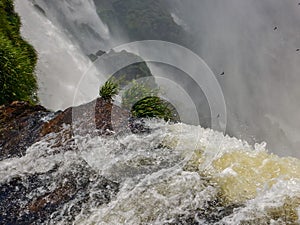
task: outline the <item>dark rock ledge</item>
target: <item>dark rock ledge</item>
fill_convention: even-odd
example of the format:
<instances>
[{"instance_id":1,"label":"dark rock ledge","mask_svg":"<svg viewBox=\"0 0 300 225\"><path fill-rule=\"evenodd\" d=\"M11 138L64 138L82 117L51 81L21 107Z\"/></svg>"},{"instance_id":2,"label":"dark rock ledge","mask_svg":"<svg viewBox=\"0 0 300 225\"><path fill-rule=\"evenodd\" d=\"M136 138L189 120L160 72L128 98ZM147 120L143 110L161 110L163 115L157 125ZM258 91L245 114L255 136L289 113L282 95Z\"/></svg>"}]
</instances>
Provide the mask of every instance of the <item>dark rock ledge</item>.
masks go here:
<instances>
[{"instance_id":1,"label":"dark rock ledge","mask_svg":"<svg viewBox=\"0 0 300 225\"><path fill-rule=\"evenodd\" d=\"M107 135L111 134L113 130L118 131L129 127L128 123L130 115L128 111L124 110L117 106L111 103L98 98L92 102L76 107L70 107L63 111L52 112L39 105L33 106L26 102L14 102L9 105L4 105L0 106L0 160L13 157L20 157L25 155L26 149L33 144L50 133L60 134L68 125L70 128L64 131L63 136L59 135L55 137L58 147L62 147L63 143L71 140L73 134L80 131L80 134L89 133L93 133L99 135ZM77 122L78 127L75 127Z\"/></svg>"}]
</instances>

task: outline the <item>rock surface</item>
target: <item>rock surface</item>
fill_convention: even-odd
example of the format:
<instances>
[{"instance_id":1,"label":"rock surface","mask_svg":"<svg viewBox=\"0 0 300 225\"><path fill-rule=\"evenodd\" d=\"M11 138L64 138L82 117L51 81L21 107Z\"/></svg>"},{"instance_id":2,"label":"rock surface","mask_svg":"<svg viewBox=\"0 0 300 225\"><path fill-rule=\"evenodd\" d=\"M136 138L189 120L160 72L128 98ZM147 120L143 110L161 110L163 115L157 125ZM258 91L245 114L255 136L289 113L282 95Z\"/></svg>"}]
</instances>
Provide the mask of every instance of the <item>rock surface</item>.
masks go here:
<instances>
[{"instance_id":1,"label":"rock surface","mask_svg":"<svg viewBox=\"0 0 300 225\"><path fill-rule=\"evenodd\" d=\"M115 105L100 98L99 98L91 102L77 107L73 107L69 108L62 112L60 112L51 120L43 124L40 135L43 136L53 132L57 133L61 131L64 127L64 125L71 125L75 129L81 129L81 132L91 132L96 129L99 135L110 134L113 130L117 131L123 128L124 124L130 116L129 112Z\"/></svg>"},{"instance_id":2,"label":"rock surface","mask_svg":"<svg viewBox=\"0 0 300 225\"><path fill-rule=\"evenodd\" d=\"M130 116L128 111L124 110L117 106L98 98L94 101L77 107L72 107L63 111L51 112L39 105L33 106L26 102L14 102L9 105L0 106L0 160L13 157L20 157L25 155L26 149L34 143L38 141L43 137L51 133L59 133L68 125L74 128L72 121L80 123L81 132L93 132L96 130L99 135L110 134L114 130L120 130L127 126L128 119ZM72 131L71 128L63 137L65 141L72 138Z\"/></svg>"},{"instance_id":3,"label":"rock surface","mask_svg":"<svg viewBox=\"0 0 300 225\"><path fill-rule=\"evenodd\" d=\"M9 105L0 106L0 161L6 158L15 157L19 157L25 154L26 149L35 142L39 139L40 135L41 129L44 123L43 118L51 114L48 110L41 106L33 106L25 102L14 102Z\"/></svg>"}]
</instances>

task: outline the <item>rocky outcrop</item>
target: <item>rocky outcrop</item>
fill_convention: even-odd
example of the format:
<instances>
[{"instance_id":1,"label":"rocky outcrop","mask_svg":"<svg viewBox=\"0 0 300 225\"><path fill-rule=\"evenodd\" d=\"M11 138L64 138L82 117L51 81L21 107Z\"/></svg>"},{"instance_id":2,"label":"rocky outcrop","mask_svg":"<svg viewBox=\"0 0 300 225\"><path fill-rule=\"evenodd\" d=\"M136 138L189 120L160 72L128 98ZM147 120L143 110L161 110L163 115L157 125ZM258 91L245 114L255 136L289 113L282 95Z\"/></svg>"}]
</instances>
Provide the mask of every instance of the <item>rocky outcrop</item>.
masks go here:
<instances>
[{"instance_id":1,"label":"rocky outcrop","mask_svg":"<svg viewBox=\"0 0 300 225\"><path fill-rule=\"evenodd\" d=\"M52 114L42 106L33 106L28 103L24 102L14 102L9 105L0 106L0 161L6 158L15 157L19 157L25 154L26 149L35 142L39 139L40 135L41 129L44 123L43 118Z\"/></svg>"},{"instance_id":2,"label":"rocky outcrop","mask_svg":"<svg viewBox=\"0 0 300 225\"><path fill-rule=\"evenodd\" d=\"M108 101L106 101L101 98L97 98L97 99L93 101L83 105L76 107L72 107L60 112L52 119L43 124L40 134L41 136L45 136L50 133L57 133L65 129L65 125L72 126L72 132L76 132L80 130L81 134L85 133L90 132L96 133L100 135L107 135L112 133L112 131L118 131L122 129L128 125L127 122L130 116L129 112Z\"/></svg>"},{"instance_id":3,"label":"rocky outcrop","mask_svg":"<svg viewBox=\"0 0 300 225\"><path fill-rule=\"evenodd\" d=\"M43 137L51 133L59 133L69 125L70 129L65 132L63 137L57 137L57 142L62 138L66 141L72 138L73 126L72 121L80 123L79 125L82 132L91 132L91 124L96 126L92 128L94 133L101 135L111 134L111 131L124 129L128 125L127 122L130 116L128 111L124 110L117 106L98 98L94 101L77 107L72 107L63 111L51 112L40 105L34 106L26 102L14 102L9 105L4 105L0 107L0 160L12 157L19 157L25 155L26 149L34 143L38 141ZM80 121L76 121L79 117Z\"/></svg>"}]
</instances>

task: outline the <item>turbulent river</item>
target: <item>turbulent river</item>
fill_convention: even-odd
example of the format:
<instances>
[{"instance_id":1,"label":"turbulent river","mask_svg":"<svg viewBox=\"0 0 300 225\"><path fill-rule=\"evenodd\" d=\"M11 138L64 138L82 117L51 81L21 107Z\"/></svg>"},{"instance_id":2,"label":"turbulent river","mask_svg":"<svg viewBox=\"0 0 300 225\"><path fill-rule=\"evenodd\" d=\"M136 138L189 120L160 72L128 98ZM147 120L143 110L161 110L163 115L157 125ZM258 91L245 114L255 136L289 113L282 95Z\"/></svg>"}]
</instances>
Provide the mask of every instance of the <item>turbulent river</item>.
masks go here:
<instances>
[{"instance_id":1,"label":"turbulent river","mask_svg":"<svg viewBox=\"0 0 300 225\"><path fill-rule=\"evenodd\" d=\"M97 173L80 175L75 182L79 183L88 178L93 184L81 194L90 196L89 200L83 203L78 214L74 218L73 224L126 224L130 225L145 224L293 224L300 224L300 160L293 158L281 158L267 152L264 144L257 144L253 147L241 140L225 136L221 133L199 127L182 124L170 124L159 121L147 121L147 125L152 129L151 133L144 134L118 133L110 137L93 137L89 135L77 135L73 137L77 151L71 150L57 153L52 133L41 141L29 147L23 157L7 159L0 162L0 176L1 182L5 182L17 175L26 177L30 174L39 174L54 170L56 166L61 165L51 178L49 187L39 188L28 194L33 198L50 190L54 190L66 172L79 173L81 168L73 165L88 165ZM97 205L98 197L102 190L97 186L96 177L103 176L119 184L119 190L107 204ZM52 214L49 224L68 224L72 210L79 201L75 198L64 205L62 209Z\"/></svg>"}]
</instances>

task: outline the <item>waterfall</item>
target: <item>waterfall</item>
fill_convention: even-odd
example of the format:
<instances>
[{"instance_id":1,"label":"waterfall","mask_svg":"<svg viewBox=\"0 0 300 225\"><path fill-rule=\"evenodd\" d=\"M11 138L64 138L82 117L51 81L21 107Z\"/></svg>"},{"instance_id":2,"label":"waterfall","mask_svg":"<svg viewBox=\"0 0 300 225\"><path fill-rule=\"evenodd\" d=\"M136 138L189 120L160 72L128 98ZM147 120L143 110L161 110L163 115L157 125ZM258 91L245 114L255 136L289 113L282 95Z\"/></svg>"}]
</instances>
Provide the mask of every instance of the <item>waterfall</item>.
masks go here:
<instances>
[{"instance_id":1,"label":"waterfall","mask_svg":"<svg viewBox=\"0 0 300 225\"><path fill-rule=\"evenodd\" d=\"M76 41L86 54L94 53L100 50L109 50L111 47L112 39L108 28L101 20L97 14L95 5L93 0L56 0L52 1L44 0L36 0L35 2L44 9L48 18L52 21L58 26L67 31L70 37L74 41Z\"/></svg>"},{"instance_id":2,"label":"waterfall","mask_svg":"<svg viewBox=\"0 0 300 225\"><path fill-rule=\"evenodd\" d=\"M220 83L224 92L228 113L228 132L235 136L246 139L251 142L260 141L267 141L270 150L278 154L295 156L299 157L300 131L300 121L298 117L299 107L298 100L300 96L299 88L300 80L298 75L300 70L300 56L299 52L300 34L298 27L300 21L298 1L264 0L259 1L255 0L246 1L234 0L225 1L218 0L192 0L187 2L179 1L169 1L174 20L188 30L195 40L194 49L212 69Z\"/></svg>"},{"instance_id":3,"label":"waterfall","mask_svg":"<svg viewBox=\"0 0 300 225\"><path fill-rule=\"evenodd\" d=\"M65 109L73 104L73 98L76 86L80 78L89 65L89 59L85 56L77 45L73 43L61 29L56 26L40 12L36 10L30 1L24 1L18 0L14 2L16 10L21 17L22 23L21 33L34 47L38 53L38 59L36 71L38 80L39 90L38 95L42 105L52 110Z\"/></svg>"}]
</instances>

